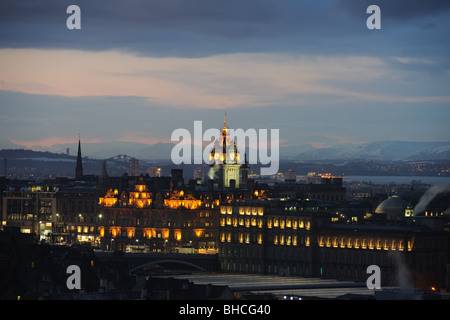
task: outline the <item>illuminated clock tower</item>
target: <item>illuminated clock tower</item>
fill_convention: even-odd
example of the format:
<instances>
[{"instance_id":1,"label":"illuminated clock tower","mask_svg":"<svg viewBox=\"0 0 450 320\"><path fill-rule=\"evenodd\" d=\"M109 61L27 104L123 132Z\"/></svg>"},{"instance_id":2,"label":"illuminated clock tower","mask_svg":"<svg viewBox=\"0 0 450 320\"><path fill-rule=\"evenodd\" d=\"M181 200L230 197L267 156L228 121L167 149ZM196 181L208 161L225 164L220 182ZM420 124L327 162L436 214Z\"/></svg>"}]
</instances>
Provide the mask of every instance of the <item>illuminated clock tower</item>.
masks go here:
<instances>
[{"instance_id":1,"label":"illuminated clock tower","mask_svg":"<svg viewBox=\"0 0 450 320\"><path fill-rule=\"evenodd\" d=\"M221 136L219 140L211 151L209 159L213 161L210 165L208 176L211 179L218 182L219 186L226 188L232 187L239 188L240 172L240 155L236 146L236 142L231 140L229 133L229 130L226 124L226 112Z\"/></svg>"}]
</instances>

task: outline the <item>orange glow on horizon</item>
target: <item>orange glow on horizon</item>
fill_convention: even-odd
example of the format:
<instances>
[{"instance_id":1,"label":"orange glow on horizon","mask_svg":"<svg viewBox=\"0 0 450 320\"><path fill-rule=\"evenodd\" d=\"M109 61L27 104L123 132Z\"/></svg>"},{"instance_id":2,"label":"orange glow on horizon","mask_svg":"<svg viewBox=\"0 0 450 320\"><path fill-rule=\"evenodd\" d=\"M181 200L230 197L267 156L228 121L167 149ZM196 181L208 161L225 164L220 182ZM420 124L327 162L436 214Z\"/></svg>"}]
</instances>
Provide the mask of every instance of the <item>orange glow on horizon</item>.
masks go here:
<instances>
[{"instance_id":1,"label":"orange glow on horizon","mask_svg":"<svg viewBox=\"0 0 450 320\"><path fill-rule=\"evenodd\" d=\"M78 144L78 137L49 137L40 140L28 141L30 140L25 141L25 140L10 139L11 142L18 145L27 147L27 148L32 150L34 147L38 146L51 148L55 145L72 143L73 144ZM82 143L102 143L106 140L98 139L86 139L82 138Z\"/></svg>"}]
</instances>

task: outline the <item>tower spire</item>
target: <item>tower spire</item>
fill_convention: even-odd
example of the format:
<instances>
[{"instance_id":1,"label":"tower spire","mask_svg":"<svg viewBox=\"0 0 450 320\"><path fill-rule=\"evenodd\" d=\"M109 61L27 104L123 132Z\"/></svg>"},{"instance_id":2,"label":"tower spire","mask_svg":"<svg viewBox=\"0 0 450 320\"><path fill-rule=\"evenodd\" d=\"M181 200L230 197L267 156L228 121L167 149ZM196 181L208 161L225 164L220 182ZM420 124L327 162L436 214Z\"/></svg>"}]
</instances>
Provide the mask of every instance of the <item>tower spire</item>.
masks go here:
<instances>
[{"instance_id":1,"label":"tower spire","mask_svg":"<svg viewBox=\"0 0 450 320\"><path fill-rule=\"evenodd\" d=\"M79 135L78 152L77 156L77 160L76 167L75 178L78 179L82 178L83 174L82 161L81 153L81 149L80 134Z\"/></svg>"}]
</instances>

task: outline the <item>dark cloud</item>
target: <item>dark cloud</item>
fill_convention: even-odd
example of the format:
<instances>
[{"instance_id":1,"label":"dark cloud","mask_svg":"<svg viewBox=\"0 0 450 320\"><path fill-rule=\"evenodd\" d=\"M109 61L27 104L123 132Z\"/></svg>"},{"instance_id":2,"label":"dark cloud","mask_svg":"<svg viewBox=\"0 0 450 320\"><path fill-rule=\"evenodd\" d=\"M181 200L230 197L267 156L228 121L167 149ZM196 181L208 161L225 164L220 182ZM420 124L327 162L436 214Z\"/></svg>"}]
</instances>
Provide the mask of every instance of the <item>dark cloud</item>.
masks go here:
<instances>
[{"instance_id":1,"label":"dark cloud","mask_svg":"<svg viewBox=\"0 0 450 320\"><path fill-rule=\"evenodd\" d=\"M75 3L81 7L82 31L67 31L65 23L67 18L66 9L74 1L60 0L47 1L29 0L20 1L6 0L0 3L0 47L57 47L99 50L113 48L127 48L141 52L175 52L198 52L215 53L237 52L259 50L272 50L301 43L299 41L285 40L289 37L309 37L324 34L336 34L344 25L334 11L324 5L329 0L317 5L317 1L271 0L161 0L97 1L79 0Z\"/></svg>"},{"instance_id":2,"label":"dark cloud","mask_svg":"<svg viewBox=\"0 0 450 320\"><path fill-rule=\"evenodd\" d=\"M0 4L0 48L11 47L63 48L87 50L100 50L117 49L131 51L142 55L165 56L205 56L219 53L292 51L303 53L357 54L361 52L377 53L387 47L391 48L402 45L406 48L417 46L418 42L430 38L430 34L423 34L423 38L402 36L399 40L390 33L399 23L388 23L422 16L431 17L416 25L433 34L432 38L437 38L441 35L443 22L436 20L431 16L450 9L450 1L364 0L244 0L102 0L20 0L2 0ZM372 32L367 42L366 11L369 4L379 4L382 10L383 35ZM75 3L81 7L81 30L66 30L66 7Z\"/></svg>"},{"instance_id":3,"label":"dark cloud","mask_svg":"<svg viewBox=\"0 0 450 320\"><path fill-rule=\"evenodd\" d=\"M276 0L248 0L244 1L234 0L221 1L215 0L153 0L149 1L139 0L121 0L101 1L79 0L75 3L81 8L83 17L91 23L98 25L104 24L113 27L137 27L141 26L166 28L175 27L183 27L190 28L198 24L207 24L213 22L217 24L226 23L266 24L277 19L279 5ZM52 23L66 19L66 8L70 5L75 1L57 0L44 1L32 0L17 1L11 0L5 0L0 3L0 17L3 22L32 23Z\"/></svg>"},{"instance_id":4,"label":"dark cloud","mask_svg":"<svg viewBox=\"0 0 450 320\"><path fill-rule=\"evenodd\" d=\"M450 1L446 0L370 0L338 0L337 2L338 6L347 10L353 14L359 14L367 9L368 6L373 5L378 5L381 10L383 19L404 20L429 16L450 11Z\"/></svg>"}]
</instances>

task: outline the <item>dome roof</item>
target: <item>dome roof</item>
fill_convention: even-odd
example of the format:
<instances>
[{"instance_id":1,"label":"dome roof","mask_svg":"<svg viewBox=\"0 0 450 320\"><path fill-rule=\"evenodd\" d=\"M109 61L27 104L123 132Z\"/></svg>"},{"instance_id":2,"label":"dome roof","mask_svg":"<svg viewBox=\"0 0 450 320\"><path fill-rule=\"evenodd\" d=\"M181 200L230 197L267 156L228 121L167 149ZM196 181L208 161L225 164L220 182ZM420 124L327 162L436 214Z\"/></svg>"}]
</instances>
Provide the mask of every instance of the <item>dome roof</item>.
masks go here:
<instances>
[{"instance_id":1,"label":"dome roof","mask_svg":"<svg viewBox=\"0 0 450 320\"><path fill-rule=\"evenodd\" d=\"M375 213L380 214L385 214L389 217L390 216L404 216L408 203L399 197L395 195L390 197L379 204L375 211Z\"/></svg>"}]
</instances>

